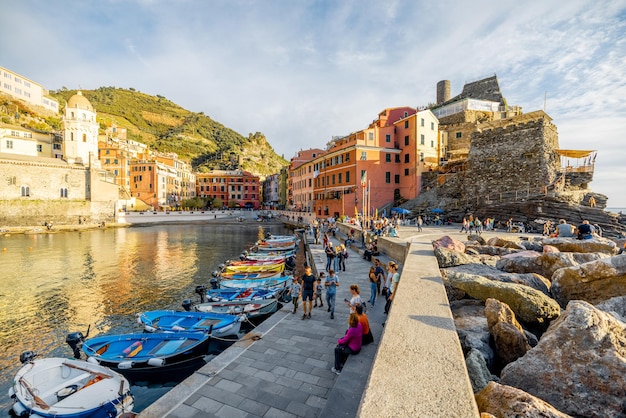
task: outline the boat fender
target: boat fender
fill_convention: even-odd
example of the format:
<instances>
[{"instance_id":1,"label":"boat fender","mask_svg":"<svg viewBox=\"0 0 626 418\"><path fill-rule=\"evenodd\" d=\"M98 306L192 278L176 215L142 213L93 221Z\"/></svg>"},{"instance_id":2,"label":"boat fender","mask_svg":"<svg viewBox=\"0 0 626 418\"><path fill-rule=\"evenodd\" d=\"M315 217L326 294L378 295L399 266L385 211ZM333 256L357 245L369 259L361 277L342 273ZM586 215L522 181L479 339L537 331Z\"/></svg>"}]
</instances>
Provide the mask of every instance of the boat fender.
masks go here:
<instances>
[{"instance_id":1,"label":"boat fender","mask_svg":"<svg viewBox=\"0 0 626 418\"><path fill-rule=\"evenodd\" d=\"M144 326L144 327L146 331L152 333L157 331L157 328L147 325Z\"/></svg>"},{"instance_id":2,"label":"boat fender","mask_svg":"<svg viewBox=\"0 0 626 418\"><path fill-rule=\"evenodd\" d=\"M165 365L165 359L159 358L150 358L147 362L148 365L155 367L161 367Z\"/></svg>"},{"instance_id":3,"label":"boat fender","mask_svg":"<svg viewBox=\"0 0 626 418\"><path fill-rule=\"evenodd\" d=\"M177 325L174 325L172 328L173 331L183 331L186 329L183 327L181 327Z\"/></svg>"},{"instance_id":4,"label":"boat fender","mask_svg":"<svg viewBox=\"0 0 626 418\"><path fill-rule=\"evenodd\" d=\"M133 367L133 361L126 361L118 363L118 368L121 369L129 369Z\"/></svg>"},{"instance_id":5,"label":"boat fender","mask_svg":"<svg viewBox=\"0 0 626 418\"><path fill-rule=\"evenodd\" d=\"M8 396L12 399L16 398L15 397L15 392L13 387L10 387L8 391Z\"/></svg>"},{"instance_id":6,"label":"boat fender","mask_svg":"<svg viewBox=\"0 0 626 418\"><path fill-rule=\"evenodd\" d=\"M92 364L99 364L99 361L94 357L88 357L87 359L87 363L88 362Z\"/></svg>"},{"instance_id":7,"label":"boat fender","mask_svg":"<svg viewBox=\"0 0 626 418\"><path fill-rule=\"evenodd\" d=\"M142 316L139 312L137 315L136 313L136 318L138 323L141 324L142 324L141 316Z\"/></svg>"},{"instance_id":8,"label":"boat fender","mask_svg":"<svg viewBox=\"0 0 626 418\"><path fill-rule=\"evenodd\" d=\"M25 417L29 416L29 412L20 402L16 402L12 407L13 411L17 417Z\"/></svg>"}]
</instances>

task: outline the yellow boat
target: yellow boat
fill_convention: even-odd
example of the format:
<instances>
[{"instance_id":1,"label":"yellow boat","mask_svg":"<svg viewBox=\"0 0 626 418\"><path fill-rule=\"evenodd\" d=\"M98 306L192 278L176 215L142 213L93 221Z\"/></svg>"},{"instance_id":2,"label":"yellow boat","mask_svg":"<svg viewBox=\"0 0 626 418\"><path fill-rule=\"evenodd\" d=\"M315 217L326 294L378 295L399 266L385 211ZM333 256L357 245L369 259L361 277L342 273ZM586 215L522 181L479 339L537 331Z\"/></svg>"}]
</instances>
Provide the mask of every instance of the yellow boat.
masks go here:
<instances>
[{"instance_id":1,"label":"yellow boat","mask_svg":"<svg viewBox=\"0 0 626 418\"><path fill-rule=\"evenodd\" d=\"M235 273L247 272L245 273L256 272L282 272L285 267L285 263L276 263L278 264L262 265L251 265L225 266L223 272L230 273L237 272Z\"/></svg>"}]
</instances>

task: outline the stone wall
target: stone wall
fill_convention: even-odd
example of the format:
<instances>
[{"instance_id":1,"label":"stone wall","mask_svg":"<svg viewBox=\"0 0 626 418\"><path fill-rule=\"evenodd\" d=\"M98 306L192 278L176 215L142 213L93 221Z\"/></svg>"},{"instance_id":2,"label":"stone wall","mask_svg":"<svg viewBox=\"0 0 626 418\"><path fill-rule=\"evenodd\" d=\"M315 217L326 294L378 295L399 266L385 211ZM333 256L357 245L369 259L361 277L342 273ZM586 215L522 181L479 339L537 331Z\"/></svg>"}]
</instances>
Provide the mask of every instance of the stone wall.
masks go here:
<instances>
[{"instance_id":1,"label":"stone wall","mask_svg":"<svg viewBox=\"0 0 626 418\"><path fill-rule=\"evenodd\" d=\"M0 200L0 227L25 226L43 226L46 221L51 221L57 225L75 225L79 224L79 217L86 217L86 223L96 223L105 222L110 223L116 221L114 202L92 202L83 200Z\"/></svg>"},{"instance_id":2,"label":"stone wall","mask_svg":"<svg viewBox=\"0 0 626 418\"><path fill-rule=\"evenodd\" d=\"M484 196L497 193L511 192L528 189L540 189L554 182L560 167L559 158L555 151L558 147L558 134L555 126L549 121L549 117L542 112L538 112L532 119L524 118L523 122L516 124L511 124L509 120L504 127L496 126L477 132L472 136L468 164L467 176L470 180L466 187L469 194L475 196ZM494 123L489 125L498 125Z\"/></svg>"}]
</instances>

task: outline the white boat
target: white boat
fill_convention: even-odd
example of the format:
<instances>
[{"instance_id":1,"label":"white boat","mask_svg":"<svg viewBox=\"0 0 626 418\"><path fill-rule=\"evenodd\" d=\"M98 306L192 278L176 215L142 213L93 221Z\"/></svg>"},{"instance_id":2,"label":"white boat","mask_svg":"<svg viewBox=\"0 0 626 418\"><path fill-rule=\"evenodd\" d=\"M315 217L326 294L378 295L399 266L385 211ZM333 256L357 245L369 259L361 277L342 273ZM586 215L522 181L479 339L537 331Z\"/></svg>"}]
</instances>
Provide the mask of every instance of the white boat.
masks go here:
<instances>
[{"instance_id":1,"label":"white boat","mask_svg":"<svg viewBox=\"0 0 626 418\"><path fill-rule=\"evenodd\" d=\"M130 384L123 376L105 367L84 361L64 358L49 358L35 359L31 352L31 356L24 359L22 368L16 374L9 394L15 402L12 408L17 416L56 418L68 417L77 418L101 418L118 417L131 411L133 406L133 398L130 392Z\"/></svg>"}]
</instances>

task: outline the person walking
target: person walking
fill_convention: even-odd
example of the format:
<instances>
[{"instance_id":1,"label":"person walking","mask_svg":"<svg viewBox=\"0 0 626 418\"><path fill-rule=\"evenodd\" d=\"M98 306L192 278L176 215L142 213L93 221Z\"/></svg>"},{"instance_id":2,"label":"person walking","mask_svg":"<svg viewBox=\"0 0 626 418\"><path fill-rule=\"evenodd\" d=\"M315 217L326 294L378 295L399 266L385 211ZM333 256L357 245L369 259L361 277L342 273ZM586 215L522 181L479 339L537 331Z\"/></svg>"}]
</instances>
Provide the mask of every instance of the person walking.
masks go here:
<instances>
[{"instance_id":1,"label":"person walking","mask_svg":"<svg viewBox=\"0 0 626 418\"><path fill-rule=\"evenodd\" d=\"M345 261L348 257L348 253L346 248L343 244L339 246L339 250L337 255L338 265L337 271L342 271L342 269L345 273L346 269Z\"/></svg>"},{"instance_id":2,"label":"person walking","mask_svg":"<svg viewBox=\"0 0 626 418\"><path fill-rule=\"evenodd\" d=\"M331 265L335 257L335 253L332 242L328 241L326 245L325 246L324 250L327 257L327 261L325 270L328 271L331 269Z\"/></svg>"},{"instance_id":3,"label":"person walking","mask_svg":"<svg viewBox=\"0 0 626 418\"><path fill-rule=\"evenodd\" d=\"M303 311L304 311L302 319L311 318L312 305L313 301L314 293L314 287L316 280L315 276L312 275L311 267L306 267L305 273L302 277L302 293ZM307 308L307 301L308 303L308 311Z\"/></svg>"},{"instance_id":4,"label":"person walking","mask_svg":"<svg viewBox=\"0 0 626 418\"><path fill-rule=\"evenodd\" d=\"M422 232L423 230L423 224L424 222L421 216L422 215L418 216L417 222L418 232Z\"/></svg>"},{"instance_id":5,"label":"person walking","mask_svg":"<svg viewBox=\"0 0 626 418\"><path fill-rule=\"evenodd\" d=\"M334 270L330 270L329 275L325 280L324 285L326 288L326 299L328 307L328 312L330 312L330 319L334 319L334 312L336 297L336 289L340 284Z\"/></svg>"},{"instance_id":6,"label":"person walking","mask_svg":"<svg viewBox=\"0 0 626 418\"><path fill-rule=\"evenodd\" d=\"M299 300L301 296L301 290L302 288L297 277L294 277L293 280L291 290L291 295L293 306L293 314L296 314L297 310L298 310Z\"/></svg>"},{"instance_id":7,"label":"person walking","mask_svg":"<svg viewBox=\"0 0 626 418\"><path fill-rule=\"evenodd\" d=\"M322 294L324 286L321 281L325 279L325 273L321 272L316 282L315 289L315 299L313 307L317 307L318 305L318 300L319 302L319 306L322 307L324 306L322 298Z\"/></svg>"},{"instance_id":8,"label":"person walking","mask_svg":"<svg viewBox=\"0 0 626 418\"><path fill-rule=\"evenodd\" d=\"M377 290L379 294L382 294L381 289L385 276L385 273L383 267L382 267L379 259L375 259L374 264L375 270L376 282Z\"/></svg>"}]
</instances>

